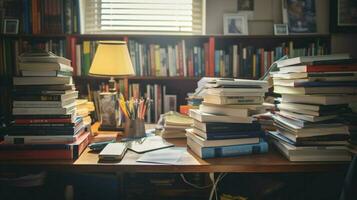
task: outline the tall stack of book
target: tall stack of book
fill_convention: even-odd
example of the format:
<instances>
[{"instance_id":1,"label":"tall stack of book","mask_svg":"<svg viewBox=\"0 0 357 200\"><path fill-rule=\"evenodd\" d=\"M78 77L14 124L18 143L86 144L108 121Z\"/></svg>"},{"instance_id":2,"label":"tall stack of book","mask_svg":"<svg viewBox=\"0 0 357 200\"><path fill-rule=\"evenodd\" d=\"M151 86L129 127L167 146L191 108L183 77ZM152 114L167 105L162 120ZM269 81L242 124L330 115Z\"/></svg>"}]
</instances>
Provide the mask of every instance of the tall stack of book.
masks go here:
<instances>
[{"instance_id":1,"label":"tall stack of book","mask_svg":"<svg viewBox=\"0 0 357 200\"><path fill-rule=\"evenodd\" d=\"M281 103L277 105L280 111L275 113L274 120L278 130L275 132L270 132L274 143L290 161L341 161L350 160L350 155L345 146L349 137L349 132L348 128L338 116L349 114L351 111L348 104L357 100L357 60L350 59L348 55L342 54L335 55L302 57L292 58L277 62L279 68L279 72L273 75L274 88L274 92L282 95Z\"/></svg>"},{"instance_id":2,"label":"tall stack of book","mask_svg":"<svg viewBox=\"0 0 357 200\"><path fill-rule=\"evenodd\" d=\"M62 57L57 56L49 52L24 53L19 59L20 61L19 66L22 76L13 78L14 91L13 92L13 107L12 111L14 120L14 124L7 130L7 134L4 138L4 144L0 144L0 159L76 159L86 147L89 142L89 138L90 134L84 128L82 118L75 115L75 104L78 94L72 83L72 69L70 61Z\"/></svg>"},{"instance_id":3,"label":"tall stack of book","mask_svg":"<svg viewBox=\"0 0 357 200\"><path fill-rule=\"evenodd\" d=\"M214 83L206 84L207 88L203 103L198 109L191 109L188 114L194 119L193 128L187 130L187 144L193 152L202 158L224 157L235 156L246 154L259 153L267 152L268 146L263 138L264 134L259 123L254 119L253 115L260 112L263 108L262 104L264 95L267 90L265 81L258 81L238 79L216 79Z\"/></svg>"}]
</instances>

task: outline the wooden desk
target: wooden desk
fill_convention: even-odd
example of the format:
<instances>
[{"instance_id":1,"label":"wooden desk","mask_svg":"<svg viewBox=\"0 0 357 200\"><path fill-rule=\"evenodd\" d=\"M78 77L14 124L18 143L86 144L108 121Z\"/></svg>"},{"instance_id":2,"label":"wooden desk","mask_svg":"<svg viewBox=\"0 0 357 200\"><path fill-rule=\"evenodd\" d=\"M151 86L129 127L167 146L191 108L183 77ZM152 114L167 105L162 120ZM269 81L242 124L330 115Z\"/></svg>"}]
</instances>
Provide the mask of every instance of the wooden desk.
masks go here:
<instances>
[{"instance_id":1,"label":"wooden desk","mask_svg":"<svg viewBox=\"0 0 357 200\"><path fill-rule=\"evenodd\" d=\"M128 150L122 161L117 163L98 163L98 154L90 152L88 148L84 151L80 158L75 161L48 160L34 161L0 161L1 167L33 167L51 170L82 172L111 172L115 173L120 172L176 173L193 172L225 172L248 173L268 173L291 172L310 172L347 170L348 162L290 162L284 157L271 145L269 152L265 154L250 155L228 158L218 158L202 160L190 151L181 159L178 165L165 165L142 163L137 163L136 160L140 155ZM169 139L167 140L177 146L186 147L186 140L182 139ZM116 132L99 132L97 139L101 137L114 137ZM97 133L98 123L91 128Z\"/></svg>"}]
</instances>

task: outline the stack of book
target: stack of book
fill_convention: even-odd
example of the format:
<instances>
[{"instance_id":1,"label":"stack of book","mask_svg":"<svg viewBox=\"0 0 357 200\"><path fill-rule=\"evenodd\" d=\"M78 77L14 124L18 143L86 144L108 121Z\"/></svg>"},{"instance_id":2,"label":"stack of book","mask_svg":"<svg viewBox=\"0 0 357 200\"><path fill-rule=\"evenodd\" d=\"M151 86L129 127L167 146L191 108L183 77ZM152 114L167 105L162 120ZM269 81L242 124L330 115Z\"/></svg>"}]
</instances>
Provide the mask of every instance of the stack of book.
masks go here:
<instances>
[{"instance_id":1,"label":"stack of book","mask_svg":"<svg viewBox=\"0 0 357 200\"><path fill-rule=\"evenodd\" d=\"M82 117L76 117L75 103L78 93L73 86L71 74L73 70L70 61L62 57L57 56L49 52L38 52L36 53L26 53L19 57L20 61L19 66L22 76L13 78L14 89L13 94L13 107L12 111L14 119L14 124L7 131L7 135L4 136L4 142L0 146L0 159L76 159L86 147L89 142L90 133L84 129Z\"/></svg>"},{"instance_id":2,"label":"stack of book","mask_svg":"<svg viewBox=\"0 0 357 200\"><path fill-rule=\"evenodd\" d=\"M92 101L88 101L87 99L78 99L75 101L76 109L76 115L77 117L81 117L83 121L83 125L85 126L87 130L90 130L90 127L92 123L92 119L90 115L91 113L95 111L94 104Z\"/></svg>"},{"instance_id":3,"label":"stack of book","mask_svg":"<svg viewBox=\"0 0 357 200\"><path fill-rule=\"evenodd\" d=\"M236 79L230 80L216 80L215 83L210 85L204 97L203 104L197 109L191 109L188 114L194 119L193 128L187 130L187 144L193 152L202 158L225 157L256 153L262 153L268 151L268 146L263 138L264 134L259 123L257 123L253 115L259 113L263 108L262 104L264 95L267 90L265 81L259 81Z\"/></svg>"},{"instance_id":4,"label":"stack of book","mask_svg":"<svg viewBox=\"0 0 357 200\"><path fill-rule=\"evenodd\" d=\"M190 128L193 123L193 119L189 117L176 112L171 111L162 115L162 129L160 133L160 135L164 138L184 138L186 137L185 133L187 128ZM161 121L160 119L159 122Z\"/></svg>"},{"instance_id":5,"label":"stack of book","mask_svg":"<svg viewBox=\"0 0 357 200\"><path fill-rule=\"evenodd\" d=\"M274 115L274 121L278 131L270 132L274 143L290 161L341 161L350 160L350 156L345 146L349 137L349 132L348 128L338 116L349 114L351 110L347 104L357 100L357 72L357 61L349 58L349 56L344 54L337 54L335 55L300 57L288 59L277 62L279 68L279 72L273 75L274 88L274 92L282 95L281 102L277 106L280 111Z\"/></svg>"}]
</instances>

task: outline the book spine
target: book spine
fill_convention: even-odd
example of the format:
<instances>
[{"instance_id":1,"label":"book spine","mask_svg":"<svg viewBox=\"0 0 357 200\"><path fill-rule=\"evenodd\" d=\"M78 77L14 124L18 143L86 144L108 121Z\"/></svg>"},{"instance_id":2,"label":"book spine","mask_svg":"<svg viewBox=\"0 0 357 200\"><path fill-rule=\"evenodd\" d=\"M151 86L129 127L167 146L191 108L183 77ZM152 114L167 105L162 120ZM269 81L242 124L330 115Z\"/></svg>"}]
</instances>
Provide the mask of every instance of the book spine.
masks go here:
<instances>
[{"instance_id":1,"label":"book spine","mask_svg":"<svg viewBox=\"0 0 357 200\"><path fill-rule=\"evenodd\" d=\"M2 151L0 155L0 159L12 160L17 159L29 159L34 160L32 159L47 160L55 159L59 160L60 159L69 160L73 159L73 152L69 150L28 150L20 151L12 150L14 151L9 150L11 151Z\"/></svg>"},{"instance_id":2,"label":"book spine","mask_svg":"<svg viewBox=\"0 0 357 200\"><path fill-rule=\"evenodd\" d=\"M256 137L262 137L264 134L264 132L260 130L258 131L246 131L228 132L214 132L206 133L206 139L209 140L216 140L233 139L247 138Z\"/></svg>"},{"instance_id":3,"label":"book spine","mask_svg":"<svg viewBox=\"0 0 357 200\"><path fill-rule=\"evenodd\" d=\"M264 153L268 151L268 144L264 141L262 141L258 144L238 145L231 146L215 147L202 147L202 155L201 155L203 159L209 158L226 157L238 156L240 155L255 154Z\"/></svg>"}]
</instances>

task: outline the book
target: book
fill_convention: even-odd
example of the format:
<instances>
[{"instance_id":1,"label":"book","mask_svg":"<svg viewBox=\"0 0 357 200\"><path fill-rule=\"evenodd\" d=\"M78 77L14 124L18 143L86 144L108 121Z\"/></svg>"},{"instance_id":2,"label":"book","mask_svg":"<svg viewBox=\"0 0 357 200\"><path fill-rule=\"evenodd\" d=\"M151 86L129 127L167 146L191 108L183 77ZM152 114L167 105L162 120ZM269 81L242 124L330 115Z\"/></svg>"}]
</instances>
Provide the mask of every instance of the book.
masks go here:
<instances>
[{"instance_id":1,"label":"book","mask_svg":"<svg viewBox=\"0 0 357 200\"><path fill-rule=\"evenodd\" d=\"M314 162L321 161L349 161L351 160L351 156L346 147L342 146L320 146L300 147L296 147L294 146L274 139L273 142L282 153L288 160L296 162L297 161L316 161Z\"/></svg>"},{"instance_id":2,"label":"book","mask_svg":"<svg viewBox=\"0 0 357 200\"><path fill-rule=\"evenodd\" d=\"M317 61L322 61L335 60L339 60L350 59L350 56L347 54L332 54L328 55L312 56L304 56L298 57L282 60L275 62L277 63L277 67L281 68L286 66L295 65L303 63L311 63Z\"/></svg>"},{"instance_id":3,"label":"book","mask_svg":"<svg viewBox=\"0 0 357 200\"><path fill-rule=\"evenodd\" d=\"M250 123L252 124L244 123L229 123L211 122L207 123L194 120L193 123L193 127L194 127L203 131L204 132L208 133L223 132L239 132L244 131L242 132L249 131L256 131L261 130L261 127L259 123Z\"/></svg>"},{"instance_id":4,"label":"book","mask_svg":"<svg viewBox=\"0 0 357 200\"><path fill-rule=\"evenodd\" d=\"M314 116L319 116L334 115L341 114L349 111L350 109L346 106L336 107L335 109L325 110L316 110L318 111L313 110L309 110L307 106L306 109L296 106L287 104L285 103L281 103L283 104L278 104L277 107L282 111L287 111L296 113L301 114L309 115ZM344 105L346 104L341 104Z\"/></svg>"},{"instance_id":5,"label":"book","mask_svg":"<svg viewBox=\"0 0 357 200\"><path fill-rule=\"evenodd\" d=\"M56 71L69 72L73 72L73 68L69 65L64 64L60 63L52 62L20 62L19 65L19 70L24 71L39 71L37 72L44 71Z\"/></svg>"},{"instance_id":6,"label":"book","mask_svg":"<svg viewBox=\"0 0 357 200\"><path fill-rule=\"evenodd\" d=\"M260 88L210 88L208 89L207 90L207 94L211 95L230 96L264 96L265 92L267 92L267 90L264 90Z\"/></svg>"},{"instance_id":7,"label":"book","mask_svg":"<svg viewBox=\"0 0 357 200\"><path fill-rule=\"evenodd\" d=\"M357 87L296 87L278 86L274 86L274 93L285 94L356 94L357 92Z\"/></svg>"},{"instance_id":8,"label":"book","mask_svg":"<svg viewBox=\"0 0 357 200\"><path fill-rule=\"evenodd\" d=\"M21 73L23 77L68 77L73 75L72 72L54 71L32 71L22 70Z\"/></svg>"},{"instance_id":9,"label":"book","mask_svg":"<svg viewBox=\"0 0 357 200\"><path fill-rule=\"evenodd\" d=\"M46 56L35 56L31 54L23 54L19 56L19 59L20 63L28 62L29 63L58 63L63 64L69 66L71 66L71 62L70 60L60 56L57 56L52 53Z\"/></svg>"},{"instance_id":10,"label":"book","mask_svg":"<svg viewBox=\"0 0 357 200\"><path fill-rule=\"evenodd\" d=\"M196 120L200 121L201 122L216 122L235 123L251 123L253 122L253 118L251 117L241 117L222 115L215 115L207 113L204 113L199 110L195 109L191 109L190 111L189 109L189 116Z\"/></svg>"},{"instance_id":11,"label":"book","mask_svg":"<svg viewBox=\"0 0 357 200\"><path fill-rule=\"evenodd\" d=\"M241 109L255 110L259 110L264 109L264 105L260 104L218 104L208 103L203 101L203 102L199 104L201 104L207 106L217 107L222 108Z\"/></svg>"},{"instance_id":12,"label":"book","mask_svg":"<svg viewBox=\"0 0 357 200\"><path fill-rule=\"evenodd\" d=\"M203 147L198 143L197 143L190 138L188 136L187 140L187 144L190 149L201 158L204 159L211 158L226 157L230 157L243 155L252 154L264 153L268 151L268 145L262 138L259 143L255 144L234 145L230 146L210 147Z\"/></svg>"},{"instance_id":13,"label":"book","mask_svg":"<svg viewBox=\"0 0 357 200\"><path fill-rule=\"evenodd\" d=\"M357 71L357 64L353 64L355 65L305 65L291 66L287 66L279 69L279 73L290 73L309 72L353 72Z\"/></svg>"},{"instance_id":14,"label":"book","mask_svg":"<svg viewBox=\"0 0 357 200\"><path fill-rule=\"evenodd\" d=\"M304 95L298 94L300 95L294 94L282 94L282 102L293 103L302 103L311 104L326 105L343 104L347 104L352 102L357 101L357 95L343 95L345 94L337 95Z\"/></svg>"},{"instance_id":15,"label":"book","mask_svg":"<svg viewBox=\"0 0 357 200\"><path fill-rule=\"evenodd\" d=\"M321 136L305 137L300 137L295 135L288 132L284 132L280 130L276 131L269 131L269 135L274 138L295 146L339 146L346 145L348 144L347 139L349 138L348 135L339 135L341 134L335 135L325 135Z\"/></svg>"},{"instance_id":16,"label":"book","mask_svg":"<svg viewBox=\"0 0 357 200\"><path fill-rule=\"evenodd\" d=\"M13 83L15 86L20 85L63 85L72 84L73 80L72 81L72 77L13 77Z\"/></svg>"},{"instance_id":17,"label":"book","mask_svg":"<svg viewBox=\"0 0 357 200\"><path fill-rule=\"evenodd\" d=\"M13 101L13 106L14 108L19 107L26 108L30 108L34 107L39 108L58 108L65 107L71 104L75 103L75 98L71 98L73 99L69 99L61 101Z\"/></svg>"},{"instance_id":18,"label":"book","mask_svg":"<svg viewBox=\"0 0 357 200\"><path fill-rule=\"evenodd\" d=\"M231 131L227 131L217 132L219 131L213 132L205 132L201 130L194 127L191 130L190 128L191 132L192 132L198 135L206 140L219 140L232 139L249 138L260 137L264 136L264 132L261 130L257 130L237 131L233 132Z\"/></svg>"},{"instance_id":19,"label":"book","mask_svg":"<svg viewBox=\"0 0 357 200\"><path fill-rule=\"evenodd\" d=\"M259 137L245 138L232 139L216 140L207 140L204 138L194 133L191 129L187 129L186 134L186 136L194 141L203 147L211 147L228 146L235 145L252 144L259 143Z\"/></svg>"},{"instance_id":20,"label":"book","mask_svg":"<svg viewBox=\"0 0 357 200\"><path fill-rule=\"evenodd\" d=\"M22 147L17 144L12 149L8 146L7 148L10 148L10 150L0 148L0 159L6 160L21 159L29 159L33 160L38 159L47 159L45 160L55 159L59 160L62 159L69 160L73 160L77 159L86 148L90 141L90 134L88 131L75 141L73 143L53 146L53 144L34 144L29 146L25 144Z\"/></svg>"},{"instance_id":21,"label":"book","mask_svg":"<svg viewBox=\"0 0 357 200\"><path fill-rule=\"evenodd\" d=\"M280 82L284 82L284 83L288 82L299 81L352 81L357 79L357 73L353 72L308 72L310 73L304 72L300 72L298 73L276 73L272 74L273 80L280 80ZM296 80L289 80L291 79L298 79Z\"/></svg>"},{"instance_id":22,"label":"book","mask_svg":"<svg viewBox=\"0 0 357 200\"><path fill-rule=\"evenodd\" d=\"M32 107L28 107L24 108L20 107L14 107L12 110L12 114L15 115L52 115L50 114L57 115L63 115L70 114L75 111L75 104L70 104L65 107L44 107L40 108Z\"/></svg>"},{"instance_id":23,"label":"book","mask_svg":"<svg viewBox=\"0 0 357 200\"><path fill-rule=\"evenodd\" d=\"M211 95L205 95L204 98L204 102L206 103L215 104L228 105L235 104L248 105L255 104L260 105L262 104L264 100L263 96L229 96Z\"/></svg>"},{"instance_id":24,"label":"book","mask_svg":"<svg viewBox=\"0 0 357 200\"><path fill-rule=\"evenodd\" d=\"M311 122L317 122L326 120L333 119L337 117L337 115L333 115L319 116L315 116L304 114L302 114L285 110L281 110L279 113L285 116L289 116L290 117L299 119Z\"/></svg>"},{"instance_id":25,"label":"book","mask_svg":"<svg viewBox=\"0 0 357 200\"><path fill-rule=\"evenodd\" d=\"M283 102L279 104L278 105L278 106L282 106L286 108L299 109L301 109L315 111L319 112L319 111L323 112L324 111L335 111L341 109L346 109L348 106L348 104L343 104L325 105L312 104L300 103L287 102Z\"/></svg>"},{"instance_id":26,"label":"book","mask_svg":"<svg viewBox=\"0 0 357 200\"><path fill-rule=\"evenodd\" d=\"M74 135L41 135L43 136L35 135L5 135L4 138L4 144L48 144L68 144L73 143L79 139L82 135L86 134L86 132L84 132Z\"/></svg>"},{"instance_id":27,"label":"book","mask_svg":"<svg viewBox=\"0 0 357 200\"><path fill-rule=\"evenodd\" d=\"M13 96L14 101L60 101L62 102L67 101L71 101L71 99L75 99L78 98L78 91L70 91L63 94L50 93L40 94L42 95L37 94L25 93L14 93Z\"/></svg>"},{"instance_id":28,"label":"book","mask_svg":"<svg viewBox=\"0 0 357 200\"><path fill-rule=\"evenodd\" d=\"M251 112L250 113L248 109L244 109L236 108L238 109L230 108L219 107L213 106L209 106L201 104L198 109L204 113L207 113L221 115L227 115L241 117L248 117Z\"/></svg>"},{"instance_id":29,"label":"book","mask_svg":"<svg viewBox=\"0 0 357 200\"><path fill-rule=\"evenodd\" d=\"M298 79L286 80L278 79L280 80L273 79L273 84L276 85L282 86L299 87L324 87L329 86L333 87L342 86L355 86L357 85L357 81L322 81L318 79L316 79L317 81L310 80L306 79Z\"/></svg>"},{"instance_id":30,"label":"book","mask_svg":"<svg viewBox=\"0 0 357 200\"><path fill-rule=\"evenodd\" d=\"M84 127L83 123L81 123L76 126L72 127L37 127L35 126L31 127L24 125L26 126L13 126L8 128L7 133L7 134L12 136L19 135L36 136L36 135L40 136L45 136L54 135L52 136L59 135L73 135L80 134L84 131L85 127Z\"/></svg>"},{"instance_id":31,"label":"book","mask_svg":"<svg viewBox=\"0 0 357 200\"><path fill-rule=\"evenodd\" d=\"M13 90L14 88L14 92L18 92L17 91L21 92L28 91L28 88L31 87L31 92L48 91L62 91L75 90L75 86L72 84L63 84L61 85L14 85Z\"/></svg>"}]
</instances>

